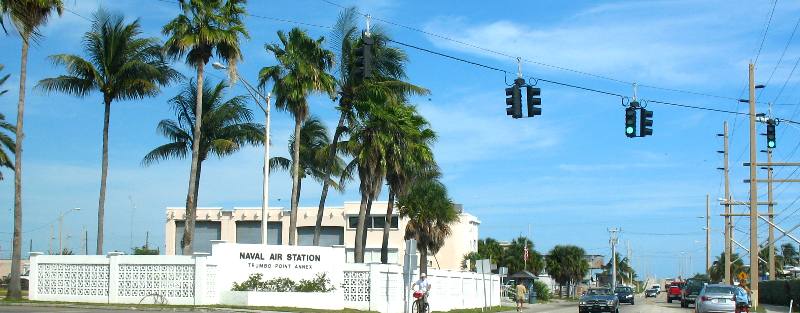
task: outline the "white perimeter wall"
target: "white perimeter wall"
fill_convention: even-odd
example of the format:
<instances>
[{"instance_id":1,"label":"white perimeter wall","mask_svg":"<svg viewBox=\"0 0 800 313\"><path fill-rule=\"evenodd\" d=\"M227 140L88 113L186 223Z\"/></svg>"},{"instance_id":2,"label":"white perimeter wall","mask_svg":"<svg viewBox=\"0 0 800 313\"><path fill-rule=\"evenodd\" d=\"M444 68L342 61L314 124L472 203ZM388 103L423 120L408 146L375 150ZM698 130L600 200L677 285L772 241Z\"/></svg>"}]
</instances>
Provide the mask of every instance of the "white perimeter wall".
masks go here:
<instances>
[{"instance_id":1,"label":"white perimeter wall","mask_svg":"<svg viewBox=\"0 0 800 313\"><path fill-rule=\"evenodd\" d=\"M204 305L220 303L220 292L229 290L230 286L219 285L217 276L227 264L216 264L205 254L190 256L134 256L120 255L94 256L40 255L33 252L30 259L31 265L29 299L39 301L92 302L99 303L138 303L143 300L152 304L153 295L159 295L169 304L189 304ZM333 293L343 299L345 308L379 311L385 313L403 313L403 297L412 293L404 287L403 267L396 264L357 264L345 263L341 269L341 281ZM432 287L429 298L431 309L436 311L501 305L500 294L501 284L499 276L466 272L428 269L428 279ZM301 308L307 307L300 301L292 306ZM414 281L419 277L416 270L413 276Z\"/></svg>"}]
</instances>

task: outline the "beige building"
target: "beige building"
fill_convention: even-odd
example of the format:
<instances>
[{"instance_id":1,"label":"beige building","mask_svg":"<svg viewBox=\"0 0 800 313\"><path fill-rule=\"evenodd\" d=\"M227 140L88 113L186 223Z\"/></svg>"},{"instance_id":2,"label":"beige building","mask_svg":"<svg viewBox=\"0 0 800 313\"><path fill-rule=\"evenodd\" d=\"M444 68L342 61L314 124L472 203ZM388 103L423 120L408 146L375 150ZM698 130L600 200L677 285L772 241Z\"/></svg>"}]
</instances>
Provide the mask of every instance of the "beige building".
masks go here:
<instances>
[{"instance_id":1,"label":"beige building","mask_svg":"<svg viewBox=\"0 0 800 313\"><path fill-rule=\"evenodd\" d=\"M236 207L232 210L217 207L213 208L197 208L197 214L195 236L195 252L211 252L211 240L221 240L238 243L261 243L261 207ZM460 269L465 254L477 251L479 220L471 214L464 212L461 205L456 205L459 212L459 221L451 225L452 233L445 245L435 256L429 256L429 265L434 268L449 269ZM359 202L346 202L341 207L327 207L324 212L320 242L322 246L342 245L346 247L348 263L353 261L353 250L359 210ZM368 229L365 257L365 263L380 263L380 253L387 201L376 201L366 222ZM180 242L184 227L185 208L171 207L166 209L165 250L166 255L181 254ZM290 212L288 208L270 207L267 214L268 245L284 245L288 243ZM404 232L408 219L398 217L396 209L391 221L389 239L389 263L402 263L402 257L405 253ZM297 232L298 245L312 245L318 207L300 207L298 211Z\"/></svg>"}]
</instances>

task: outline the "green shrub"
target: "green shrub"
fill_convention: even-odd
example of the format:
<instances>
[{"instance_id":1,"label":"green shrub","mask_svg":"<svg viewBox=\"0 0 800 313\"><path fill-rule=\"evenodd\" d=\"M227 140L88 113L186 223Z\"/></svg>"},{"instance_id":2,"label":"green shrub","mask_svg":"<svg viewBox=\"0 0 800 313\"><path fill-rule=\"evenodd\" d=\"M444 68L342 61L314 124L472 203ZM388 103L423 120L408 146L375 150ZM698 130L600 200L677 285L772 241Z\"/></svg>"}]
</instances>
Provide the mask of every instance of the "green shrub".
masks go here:
<instances>
[{"instance_id":1,"label":"green shrub","mask_svg":"<svg viewBox=\"0 0 800 313\"><path fill-rule=\"evenodd\" d=\"M289 278L281 277L271 279L266 281L262 281L263 275L259 273L250 275L249 278L241 283L234 282L231 291L247 291L270 292L329 292L335 289L331 284L330 280L325 273L319 273L312 279L309 280L301 279L298 283Z\"/></svg>"},{"instance_id":2,"label":"green shrub","mask_svg":"<svg viewBox=\"0 0 800 313\"><path fill-rule=\"evenodd\" d=\"M776 280L772 281L763 281L759 283L759 299L761 303L777 305L789 305L791 299L793 299L796 304L800 301L800 280Z\"/></svg>"},{"instance_id":3,"label":"green shrub","mask_svg":"<svg viewBox=\"0 0 800 313\"><path fill-rule=\"evenodd\" d=\"M538 301L549 301L551 297L551 294L549 289L545 283L538 280L535 280L533 284L532 289L536 294L536 297Z\"/></svg>"}]
</instances>

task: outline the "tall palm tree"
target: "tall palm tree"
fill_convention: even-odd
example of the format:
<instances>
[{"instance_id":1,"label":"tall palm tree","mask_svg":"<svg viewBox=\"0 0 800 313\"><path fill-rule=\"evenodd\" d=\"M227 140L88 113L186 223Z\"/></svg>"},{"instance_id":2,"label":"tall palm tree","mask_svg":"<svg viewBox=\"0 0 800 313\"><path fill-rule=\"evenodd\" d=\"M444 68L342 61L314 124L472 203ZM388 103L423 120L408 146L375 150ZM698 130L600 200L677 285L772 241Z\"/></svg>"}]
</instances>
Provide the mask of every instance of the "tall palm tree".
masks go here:
<instances>
[{"instance_id":1,"label":"tall palm tree","mask_svg":"<svg viewBox=\"0 0 800 313\"><path fill-rule=\"evenodd\" d=\"M198 86L193 81L189 81L184 87L180 94L169 100L177 119L167 119L160 121L156 130L170 141L154 149L142 159L142 165L147 166L166 159L175 158L184 159L196 145L199 149L199 160L194 178L199 184L202 168L202 164L209 156L214 155L220 158L233 154L246 145L258 145L263 144L263 125L251 122L253 117L251 111L247 107L247 101L245 96L237 96L224 100L226 85L223 81L215 85L208 84L203 87L202 122L197 123L194 101ZM201 130L204 134L201 138L202 142L194 143L196 137L194 133L197 124L202 124ZM199 193L199 188L195 188L192 196L196 199ZM191 218L188 214L185 219L187 224Z\"/></svg>"},{"instance_id":2,"label":"tall palm tree","mask_svg":"<svg viewBox=\"0 0 800 313\"><path fill-rule=\"evenodd\" d=\"M2 86L7 80L10 76L10 74L6 74L5 76L0 76L0 86ZM2 89L0 89L0 96L1 96L8 92L8 90ZM0 72L4 69L4 65L2 64L0 64Z\"/></svg>"},{"instance_id":3,"label":"tall palm tree","mask_svg":"<svg viewBox=\"0 0 800 313\"><path fill-rule=\"evenodd\" d=\"M242 20L242 16L245 12L245 0L180 0L182 13L163 27L162 33L169 37L165 44L165 50L168 55L177 58L186 55L186 63L196 69L197 90L205 90L204 83L204 68L213 55L227 63L230 81L236 81L236 64L243 59L240 47L240 37L250 38ZM193 145L186 205L186 214L187 218L182 241L184 254L190 254L194 251L192 244L196 217L197 195L197 177L199 177L200 147ZM192 142L196 143L203 142L202 135L203 92L198 92L195 96L195 118L198 122L194 126Z\"/></svg>"},{"instance_id":4,"label":"tall palm tree","mask_svg":"<svg viewBox=\"0 0 800 313\"><path fill-rule=\"evenodd\" d=\"M616 275L617 275L616 279L618 282L625 283L625 281L630 281L632 276L635 277L636 275L635 270L631 267L629 259L627 257L623 257L618 253L616 253L616 262L617 260ZM609 278L612 270L612 266L613 258L603 267L603 273L609 275Z\"/></svg>"},{"instance_id":5,"label":"tall palm tree","mask_svg":"<svg viewBox=\"0 0 800 313\"><path fill-rule=\"evenodd\" d=\"M724 271L725 269L725 254L723 251L716 259L712 264L709 272L711 280L717 282L723 280L725 275ZM734 260L731 264L731 269L732 275L736 276L739 273L745 271L745 266L742 260L738 254L732 252L731 259Z\"/></svg>"},{"instance_id":6,"label":"tall palm tree","mask_svg":"<svg viewBox=\"0 0 800 313\"><path fill-rule=\"evenodd\" d=\"M800 254L794 244L789 243L785 243L780 246L780 251L784 261L784 265L797 266L799 261L798 256Z\"/></svg>"},{"instance_id":7,"label":"tall palm tree","mask_svg":"<svg viewBox=\"0 0 800 313\"><path fill-rule=\"evenodd\" d=\"M420 254L420 273L427 273L427 259L428 253L436 254L444 245L446 239L451 233L450 225L459 220L458 213L448 195L446 187L440 182L435 180L416 181L406 194L399 197L400 216L409 218L404 237L406 240L414 238L417 242L417 247Z\"/></svg>"},{"instance_id":8,"label":"tall palm tree","mask_svg":"<svg viewBox=\"0 0 800 313\"><path fill-rule=\"evenodd\" d=\"M428 122L416 112L416 107L410 106L407 117L396 121L398 131L392 133L386 149L386 178L389 188L388 201L383 232L381 251L381 263L388 264L388 250L389 234L394 206L396 196L406 193L411 182L418 179L430 179L440 177L438 167L433 157L432 144L436 137L435 132L429 128Z\"/></svg>"},{"instance_id":9,"label":"tall palm tree","mask_svg":"<svg viewBox=\"0 0 800 313\"><path fill-rule=\"evenodd\" d=\"M341 12L332 33L334 49L339 57L338 68L339 75L336 82L339 95L337 108L340 114L327 159L329 164L333 164L338 152L338 144L348 128L346 125L355 118L355 102L368 102L370 95L378 91L387 91L402 95L417 94L421 95L428 94L428 90L402 81L406 79L404 64L409 60L402 50L388 45L388 36L379 28L373 27L370 35L373 39L372 50L372 75L371 84L365 84L364 77L356 74L356 49L363 49L363 42L359 36L357 23L360 16L356 7L350 7ZM325 204L328 192L328 185L323 183L315 227L314 244L318 246Z\"/></svg>"},{"instance_id":10,"label":"tall palm tree","mask_svg":"<svg viewBox=\"0 0 800 313\"><path fill-rule=\"evenodd\" d=\"M534 274L540 274L544 267L544 260L541 254L534 249L535 247L532 241L528 237L520 236L513 240L505 251L497 264L502 264L506 266L511 274L515 273L519 271L526 270ZM529 253L529 257L527 262L523 259L524 255L524 248L527 246Z\"/></svg>"},{"instance_id":11,"label":"tall palm tree","mask_svg":"<svg viewBox=\"0 0 800 313\"><path fill-rule=\"evenodd\" d=\"M322 121L312 116L303 122L300 132L300 176L298 186L298 198L294 200L299 202L299 195L302 188L302 180L308 176L319 182L331 178L324 171L327 153L330 141L326 128ZM282 157L274 157L270 159L270 168L280 168L284 170L290 169L292 163L291 159ZM333 167L334 173L341 173L345 161L338 157ZM289 142L289 151L291 151L295 141L294 137L290 137ZM338 190L341 186L336 182L331 180L330 184Z\"/></svg>"},{"instance_id":12,"label":"tall palm tree","mask_svg":"<svg viewBox=\"0 0 800 313\"><path fill-rule=\"evenodd\" d=\"M11 277L6 298L11 299L21 299L20 273L21 268L22 218L22 156L24 133L23 128L28 52L31 41L40 38L39 28L47 23L52 13L62 14L63 10L62 0L0 0L0 25L7 34L6 22L10 22L18 32L22 40L16 124L16 134L14 151L15 157L14 170L15 174L14 183L15 188L14 197L14 225L12 245L12 252Z\"/></svg>"},{"instance_id":13,"label":"tall palm tree","mask_svg":"<svg viewBox=\"0 0 800 313\"><path fill-rule=\"evenodd\" d=\"M266 49L274 55L279 64L262 68L259 74L259 86L264 87L270 80L274 83L273 92L276 96L276 108L289 112L295 119L294 138L300 137L301 124L307 119L309 114L308 97L313 92L322 92L333 96L335 84L335 78L326 72L333 66L334 56L332 52L323 48L324 37L313 39L304 31L298 28L293 28L288 34L281 31L277 32L281 44L267 44ZM299 196L300 162L300 141L295 141L292 151L292 179L291 212L289 232L289 245L296 245L297 208Z\"/></svg>"},{"instance_id":14,"label":"tall palm tree","mask_svg":"<svg viewBox=\"0 0 800 313\"><path fill-rule=\"evenodd\" d=\"M52 78L47 78L40 81L37 87L49 92L56 91L81 97L85 97L93 91L99 91L103 97L104 111L100 191L99 198L96 254L103 255L104 223L104 208L106 193L106 184L108 172L108 141L111 104L117 100L134 100L157 95L162 87L178 79L180 74L168 66L161 53L161 47L157 38L143 38L139 19L127 24L123 16L100 9L94 15L91 30L84 35L83 45L86 49L87 58L69 54L61 54L49 56L53 63L65 67L67 74Z\"/></svg>"}]
</instances>

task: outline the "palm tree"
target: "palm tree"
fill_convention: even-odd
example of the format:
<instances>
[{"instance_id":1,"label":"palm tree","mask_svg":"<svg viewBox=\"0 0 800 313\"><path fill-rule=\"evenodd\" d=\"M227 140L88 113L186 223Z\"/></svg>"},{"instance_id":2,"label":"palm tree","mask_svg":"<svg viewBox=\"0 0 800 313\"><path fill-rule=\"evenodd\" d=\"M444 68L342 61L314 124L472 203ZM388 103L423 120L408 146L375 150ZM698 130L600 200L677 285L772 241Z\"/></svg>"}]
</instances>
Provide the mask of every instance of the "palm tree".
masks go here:
<instances>
[{"instance_id":1,"label":"palm tree","mask_svg":"<svg viewBox=\"0 0 800 313\"><path fill-rule=\"evenodd\" d=\"M185 55L187 64L196 68L197 90L206 90L204 86L204 67L214 55L219 59L227 63L230 81L235 81L237 76L236 65L242 58L242 53L240 49L240 36L250 38L241 18L245 11L245 0L180 0L182 13L163 27L162 34L169 36L165 44L165 51L170 57L178 58ZM196 198L198 185L196 180L199 176L200 146L193 146L186 205L186 213L187 219L183 236L183 253L188 255L193 252L192 244L195 224L197 200ZM192 143L204 142L202 138L203 92L198 92L195 96L194 120L198 121L194 126Z\"/></svg>"},{"instance_id":2,"label":"palm tree","mask_svg":"<svg viewBox=\"0 0 800 313\"><path fill-rule=\"evenodd\" d=\"M616 280L623 283L627 280L631 283L631 278L636 276L635 270L630 266L629 259L626 257L621 257L619 253L616 253L616 259L617 263L616 272L617 277ZM612 260L608 260L610 261L603 267L604 271L603 273L610 276L612 269Z\"/></svg>"},{"instance_id":3,"label":"palm tree","mask_svg":"<svg viewBox=\"0 0 800 313\"><path fill-rule=\"evenodd\" d=\"M509 269L509 273L514 273L525 270L537 275L541 273L544 267L544 260L540 253L535 250L533 242L526 237L521 236L514 239L503 253L502 257L497 264L502 264ZM529 258L527 262L524 259L524 248L527 246L529 253Z\"/></svg>"},{"instance_id":4,"label":"palm tree","mask_svg":"<svg viewBox=\"0 0 800 313\"><path fill-rule=\"evenodd\" d=\"M410 116L405 119L397 120L397 127L399 131L392 133L391 139L387 146L386 152L386 180L389 186L388 202L384 225L381 252L381 263L388 264L388 250L389 234L394 206L395 196L405 194L409 186L413 180L439 178L439 170L433 156L432 145L436 135L424 118L416 112L416 110L412 105L409 109Z\"/></svg>"},{"instance_id":5,"label":"palm tree","mask_svg":"<svg viewBox=\"0 0 800 313\"><path fill-rule=\"evenodd\" d=\"M427 259L428 253L436 254L444 245L446 239L451 233L450 224L459 220L458 213L448 195L446 187L438 180L416 180L407 193L399 197L398 205L401 217L405 217L409 220L406 226L404 240L415 239L417 243L417 248L420 253L420 273L427 273Z\"/></svg>"},{"instance_id":6,"label":"palm tree","mask_svg":"<svg viewBox=\"0 0 800 313\"><path fill-rule=\"evenodd\" d=\"M7 80L10 76L10 74L6 74L5 76L0 76L0 86L2 86ZM0 96L1 96L8 92L8 90L2 89L0 89ZM0 72L4 69L4 65L2 64L0 64Z\"/></svg>"},{"instance_id":7,"label":"palm tree","mask_svg":"<svg viewBox=\"0 0 800 313\"><path fill-rule=\"evenodd\" d=\"M15 157L14 170L15 174L14 183L15 188L14 195L14 225L12 245L12 262L10 272L11 277L6 298L15 300L21 298L20 272L21 268L22 218L22 156L24 132L23 124L27 71L27 64L28 52L31 41L40 38L39 28L47 23L52 13L63 14L63 4L61 0L0 0L0 25L7 34L6 19L16 29L22 40L19 85L16 124L16 135L14 151Z\"/></svg>"},{"instance_id":8,"label":"palm tree","mask_svg":"<svg viewBox=\"0 0 800 313\"><path fill-rule=\"evenodd\" d=\"M797 248L793 244L789 243L785 243L780 246L780 251L784 261L784 265L797 266L798 264L798 256L799 254Z\"/></svg>"},{"instance_id":9,"label":"palm tree","mask_svg":"<svg viewBox=\"0 0 800 313\"><path fill-rule=\"evenodd\" d=\"M571 287L582 280L589 271L589 264L585 257L585 250L579 247L571 245L558 245L551 249L547 257L547 264L548 272L559 284L559 289L566 285L570 294L575 290ZM559 290L560 296L563 292Z\"/></svg>"},{"instance_id":10,"label":"palm tree","mask_svg":"<svg viewBox=\"0 0 800 313\"><path fill-rule=\"evenodd\" d=\"M106 184L108 172L108 141L111 104L117 100L132 100L155 96L160 92L160 88L178 79L180 74L168 66L161 54L161 49L157 38L141 38L141 26L138 20L126 24L123 16L100 9L95 13L91 30L84 35L83 44L89 57L85 59L77 55L63 54L49 56L54 64L64 66L68 74L52 78L47 78L40 81L37 87L47 91L57 91L81 97L85 97L94 90L98 91L103 95L104 113L100 191L98 207L98 221L96 254L103 255L104 223L104 208L106 193Z\"/></svg>"},{"instance_id":11,"label":"palm tree","mask_svg":"<svg viewBox=\"0 0 800 313\"><path fill-rule=\"evenodd\" d=\"M331 179L324 171L328 146L330 141L327 130L322 121L312 116L303 122L300 132L300 176L298 186L298 192L295 201L299 201L299 197L302 186L302 180L310 175L314 180L321 182L326 179ZM270 159L270 168L280 168L284 170L288 170L292 164L292 160L282 157L274 157ZM333 167L334 173L341 173L345 161L338 157ZM289 152L294 145L294 137L290 137L289 144ZM329 183L338 190L340 185L337 182L333 181Z\"/></svg>"},{"instance_id":12,"label":"palm tree","mask_svg":"<svg viewBox=\"0 0 800 313\"><path fill-rule=\"evenodd\" d=\"M356 74L357 63L355 55L356 49L363 49L363 41L359 38L357 22L359 17L358 11L354 6L341 12L333 31L334 47L339 57L339 76L336 81L339 97L338 109L340 113L339 119L327 158L329 165L333 163L336 157L341 136L347 132L346 121L351 123L355 116L354 107L357 102L369 102L370 95L378 91L389 91L399 95L416 94L422 95L430 93L425 89L402 81L406 78L404 65L408 59L405 53L400 49L388 46L388 38L380 28L373 27L370 35L373 39L372 50L372 78L369 84L365 84L364 77ZM325 204L328 192L328 184L323 184L315 227L314 245L318 245ZM382 251L382 261L385 255Z\"/></svg>"},{"instance_id":13,"label":"palm tree","mask_svg":"<svg viewBox=\"0 0 800 313\"><path fill-rule=\"evenodd\" d=\"M712 264L709 272L711 281L718 282L723 280L725 275L724 271L725 269L725 254L723 251L716 259ZM734 260L731 264L731 272L734 277L739 273L744 271L745 267L743 262L739 255L735 253L731 253L731 259Z\"/></svg>"},{"instance_id":14,"label":"palm tree","mask_svg":"<svg viewBox=\"0 0 800 313\"><path fill-rule=\"evenodd\" d=\"M221 158L235 153L245 145L259 145L263 143L263 125L252 122L252 112L247 107L247 98L241 95L225 100L224 95L225 90L228 86L222 81L215 85L208 84L203 88L202 122L198 123L195 119L197 115L195 111L194 100L198 86L193 81L189 81L184 87L180 94L169 100L177 119L167 119L160 121L156 130L170 141L154 149L143 158L142 165L147 166L160 161L172 158L184 159L196 145L199 149L199 160L194 179L198 181L198 187L203 163L211 154ZM194 133L197 124L202 124L202 141L197 144L193 141L197 138ZM196 200L200 188L195 188L193 196ZM186 215L186 225L192 216Z\"/></svg>"},{"instance_id":15,"label":"palm tree","mask_svg":"<svg viewBox=\"0 0 800 313\"><path fill-rule=\"evenodd\" d=\"M333 96L335 84L335 78L326 72L333 66L334 56L332 52L323 48L324 37L314 40L304 31L298 28L293 28L288 34L278 30L279 44L267 44L266 49L274 55L279 64L262 68L259 74L259 86L263 87L270 81L274 81L273 92L276 96L276 108L289 112L295 118L294 139L299 137L302 123L306 120L309 114L308 97L311 92L323 92ZM289 232L289 245L296 245L297 208L299 196L300 162L300 141L295 141L292 151L292 187L291 212Z\"/></svg>"}]
</instances>

